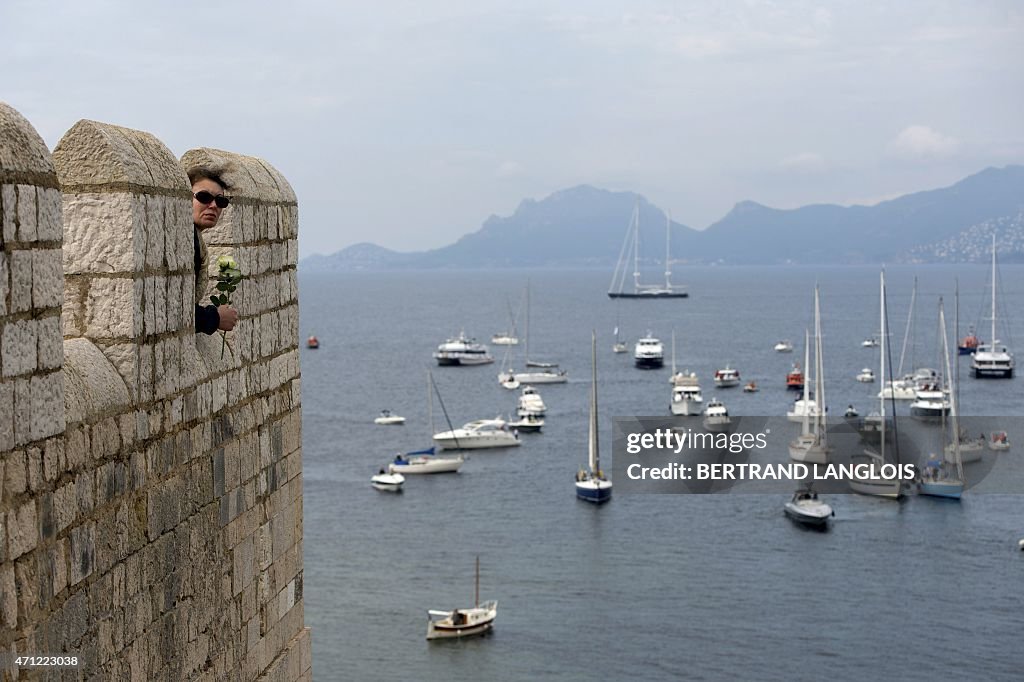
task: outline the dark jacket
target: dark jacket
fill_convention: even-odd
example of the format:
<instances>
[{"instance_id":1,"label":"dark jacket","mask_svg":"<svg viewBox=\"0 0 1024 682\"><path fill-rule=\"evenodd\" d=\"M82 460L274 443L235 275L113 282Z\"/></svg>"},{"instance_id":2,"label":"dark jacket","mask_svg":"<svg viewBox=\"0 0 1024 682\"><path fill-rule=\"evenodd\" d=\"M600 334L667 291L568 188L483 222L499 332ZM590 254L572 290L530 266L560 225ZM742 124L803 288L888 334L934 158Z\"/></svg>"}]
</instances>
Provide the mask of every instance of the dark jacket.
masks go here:
<instances>
[{"instance_id":1,"label":"dark jacket","mask_svg":"<svg viewBox=\"0 0 1024 682\"><path fill-rule=\"evenodd\" d=\"M195 332L210 335L215 333L219 326L219 315L216 305L199 305L205 293L207 273L207 253L198 228L194 224L194 254L196 302L195 309Z\"/></svg>"}]
</instances>

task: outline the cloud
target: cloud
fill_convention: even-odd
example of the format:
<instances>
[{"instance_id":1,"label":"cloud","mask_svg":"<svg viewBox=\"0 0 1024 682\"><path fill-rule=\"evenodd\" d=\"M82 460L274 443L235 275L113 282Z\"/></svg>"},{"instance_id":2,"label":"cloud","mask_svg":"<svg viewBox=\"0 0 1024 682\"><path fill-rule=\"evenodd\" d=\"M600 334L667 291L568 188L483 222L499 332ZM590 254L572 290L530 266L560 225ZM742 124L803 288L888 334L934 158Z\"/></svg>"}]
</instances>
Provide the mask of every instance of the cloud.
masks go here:
<instances>
[{"instance_id":1,"label":"cloud","mask_svg":"<svg viewBox=\"0 0 1024 682\"><path fill-rule=\"evenodd\" d=\"M525 171L524 167L519 163L514 161L507 161L500 164L496 170L495 174L497 178L502 179L512 178L522 176Z\"/></svg>"},{"instance_id":2,"label":"cloud","mask_svg":"<svg viewBox=\"0 0 1024 682\"><path fill-rule=\"evenodd\" d=\"M821 155L811 152L802 152L781 160L779 164L783 169L802 172L816 172L825 169L825 160Z\"/></svg>"},{"instance_id":3,"label":"cloud","mask_svg":"<svg viewBox=\"0 0 1024 682\"><path fill-rule=\"evenodd\" d=\"M957 139L943 134L927 126L921 125L911 125L904 129L889 143L888 148L890 155L906 159L931 159L952 156L958 149L960 144Z\"/></svg>"}]
</instances>

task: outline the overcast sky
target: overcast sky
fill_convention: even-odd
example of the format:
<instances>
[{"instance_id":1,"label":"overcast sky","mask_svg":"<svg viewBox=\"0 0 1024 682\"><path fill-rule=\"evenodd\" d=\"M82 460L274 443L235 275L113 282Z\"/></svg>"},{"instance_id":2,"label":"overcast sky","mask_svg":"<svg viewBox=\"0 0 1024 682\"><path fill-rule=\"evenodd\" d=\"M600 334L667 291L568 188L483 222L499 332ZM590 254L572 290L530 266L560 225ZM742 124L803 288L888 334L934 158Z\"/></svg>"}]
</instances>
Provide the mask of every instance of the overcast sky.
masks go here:
<instances>
[{"instance_id":1,"label":"overcast sky","mask_svg":"<svg viewBox=\"0 0 1024 682\"><path fill-rule=\"evenodd\" d=\"M0 3L0 97L30 120L51 148L78 119L88 118L153 132L177 155L195 146L212 146L265 158L288 177L300 201L300 255L328 253L365 240L404 252L442 246L477 228L491 214L510 215L523 198L537 198L579 184L639 192L684 224L703 230L745 199L784 209L811 203L871 203L904 193L948 185L987 166L1024 162L1024 4L1017 0L784 1L482 0L195 2L188 0L135 2L4 0Z\"/></svg>"}]
</instances>

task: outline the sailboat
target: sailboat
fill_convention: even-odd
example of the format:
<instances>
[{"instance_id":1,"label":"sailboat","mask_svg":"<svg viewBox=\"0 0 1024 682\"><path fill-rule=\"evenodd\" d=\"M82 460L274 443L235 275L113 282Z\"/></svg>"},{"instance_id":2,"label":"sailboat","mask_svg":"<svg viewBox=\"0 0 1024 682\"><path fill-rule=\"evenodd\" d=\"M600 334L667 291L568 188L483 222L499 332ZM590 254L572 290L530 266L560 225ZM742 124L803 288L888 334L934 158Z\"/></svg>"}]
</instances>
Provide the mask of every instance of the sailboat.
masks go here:
<instances>
[{"instance_id":1,"label":"sailboat","mask_svg":"<svg viewBox=\"0 0 1024 682\"><path fill-rule=\"evenodd\" d=\"M464 462L464 458L460 455L448 456L437 456L435 446L427 448L397 454L387 468L389 474L420 474L456 473ZM428 405L430 436L435 432L433 414L433 395L437 390L432 378L432 374L428 370L427 376ZM441 401L442 410L447 421L449 416ZM438 398L440 402L440 392Z\"/></svg>"},{"instance_id":2,"label":"sailboat","mask_svg":"<svg viewBox=\"0 0 1024 682\"><path fill-rule=\"evenodd\" d=\"M671 218L666 212L666 228L665 281L663 285L646 285L640 283L639 250L640 207L638 201L634 208L631 220L608 292L610 298L650 299L661 298L685 298L689 296L684 286L671 284L671 267L670 244ZM633 264L633 292L624 291L628 264L631 257Z\"/></svg>"},{"instance_id":3,"label":"sailboat","mask_svg":"<svg viewBox=\"0 0 1024 682\"><path fill-rule=\"evenodd\" d=\"M943 455L934 456L929 459L918 483L919 494L959 500L964 489L965 480L960 448L960 435L957 414L955 390L950 386L950 401L949 422L952 430L953 458L952 468L946 466ZM942 299L939 300L939 326L942 337L942 351L944 358L947 382L951 376L951 368Z\"/></svg>"},{"instance_id":4,"label":"sailboat","mask_svg":"<svg viewBox=\"0 0 1024 682\"><path fill-rule=\"evenodd\" d=\"M1015 365L1013 355L1006 346L996 339L996 251L995 235L993 232L992 241L992 284L991 307L991 342L979 344L973 354L972 369L976 378L1012 378Z\"/></svg>"},{"instance_id":5,"label":"sailboat","mask_svg":"<svg viewBox=\"0 0 1024 682\"><path fill-rule=\"evenodd\" d=\"M614 334L615 340L612 347L613 352L619 354L628 352L628 345L621 340L619 333L619 326L617 325L614 329Z\"/></svg>"},{"instance_id":6,"label":"sailboat","mask_svg":"<svg viewBox=\"0 0 1024 682\"><path fill-rule=\"evenodd\" d=\"M886 422L885 397L880 397L878 420L880 443L879 453L869 449L853 458L861 461L854 463L871 465L871 469L863 475L851 477L849 484L853 491L861 494L878 496L891 499L899 499L902 495L902 482L899 478L889 479L880 476L880 469L886 462L885 453L886 447ZM879 345L880 367L879 377L884 383L886 375L886 344L887 338L885 284L884 269L880 275L880 341ZM898 444L894 438L894 448L898 456Z\"/></svg>"},{"instance_id":7,"label":"sailboat","mask_svg":"<svg viewBox=\"0 0 1024 682\"><path fill-rule=\"evenodd\" d=\"M588 451L588 468L582 468L576 473L575 488L577 498L598 504L608 501L611 497L612 491L612 482L608 480L600 466L597 385L596 338L596 332L592 332L592 383L590 395L590 405Z\"/></svg>"},{"instance_id":8,"label":"sailboat","mask_svg":"<svg viewBox=\"0 0 1024 682\"><path fill-rule=\"evenodd\" d=\"M829 447L827 443L827 427L824 408L823 350L819 288L815 286L815 347L814 384L815 402L809 400L806 381L804 391L804 405L801 434L789 444L790 457L794 460L807 463L826 464L828 460Z\"/></svg>"},{"instance_id":9,"label":"sailboat","mask_svg":"<svg viewBox=\"0 0 1024 682\"><path fill-rule=\"evenodd\" d=\"M884 382L878 397L893 400L915 400L917 396L918 380L926 380L929 370L922 370L921 376L916 376L913 372L909 374L903 373L908 345L911 340L914 319L916 315L916 302L918 286L917 278L915 276L902 344L898 368L891 379ZM913 344L911 346L911 364L913 364Z\"/></svg>"},{"instance_id":10,"label":"sailboat","mask_svg":"<svg viewBox=\"0 0 1024 682\"><path fill-rule=\"evenodd\" d=\"M450 611L428 610L428 627L426 640L466 637L485 634L493 629L494 622L496 618L498 604L496 600L488 601L481 604L479 600L479 557L476 558L476 568L474 606L470 608L454 609Z\"/></svg>"},{"instance_id":11,"label":"sailboat","mask_svg":"<svg viewBox=\"0 0 1024 682\"><path fill-rule=\"evenodd\" d=\"M566 370L557 371L557 363L536 362L530 359L530 288L528 282L526 292L525 344L525 367L539 369L540 371L515 372L510 366L498 374L498 382L507 388L518 387L519 384L543 384L566 383L569 377Z\"/></svg>"},{"instance_id":12,"label":"sailboat","mask_svg":"<svg viewBox=\"0 0 1024 682\"><path fill-rule=\"evenodd\" d=\"M506 297L506 302L511 323L510 331L500 332L493 335L491 340L492 344L510 346L518 345L519 341L516 328L519 314L513 315L510 301Z\"/></svg>"}]
</instances>

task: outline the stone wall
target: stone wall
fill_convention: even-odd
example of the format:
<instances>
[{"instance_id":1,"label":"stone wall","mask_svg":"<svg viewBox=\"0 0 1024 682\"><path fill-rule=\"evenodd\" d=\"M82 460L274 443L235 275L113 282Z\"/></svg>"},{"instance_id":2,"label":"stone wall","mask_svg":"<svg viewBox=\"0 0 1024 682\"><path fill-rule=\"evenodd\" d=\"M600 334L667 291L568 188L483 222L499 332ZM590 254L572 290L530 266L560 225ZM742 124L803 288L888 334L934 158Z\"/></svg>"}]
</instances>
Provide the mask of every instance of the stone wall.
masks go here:
<instances>
[{"instance_id":1,"label":"stone wall","mask_svg":"<svg viewBox=\"0 0 1024 682\"><path fill-rule=\"evenodd\" d=\"M85 120L68 131L51 154L28 121L0 103L0 591L0 655L77 653L86 663L71 679L170 679L311 680L310 636L303 614L301 438L296 277L297 201L288 183L272 166L258 159L211 149L191 150L179 161L152 134ZM195 335L191 192L184 168L193 164L227 165L233 203L206 237L212 257L232 253L245 277L232 298L241 320L228 337ZM19 680L43 675L21 669Z\"/></svg>"}]
</instances>

